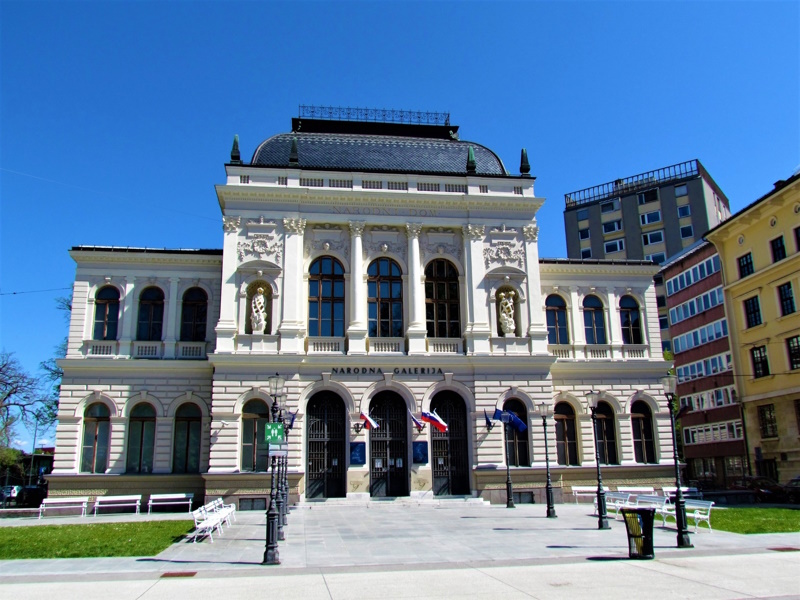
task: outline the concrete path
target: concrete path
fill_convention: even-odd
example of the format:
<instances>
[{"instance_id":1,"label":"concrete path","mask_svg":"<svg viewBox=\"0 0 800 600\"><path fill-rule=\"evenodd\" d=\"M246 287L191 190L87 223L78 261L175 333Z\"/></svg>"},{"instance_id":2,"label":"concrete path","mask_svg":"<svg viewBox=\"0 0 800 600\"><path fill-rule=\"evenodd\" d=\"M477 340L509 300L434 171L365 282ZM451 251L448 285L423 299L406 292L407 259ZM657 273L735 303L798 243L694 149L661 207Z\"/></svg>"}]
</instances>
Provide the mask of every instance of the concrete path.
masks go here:
<instances>
[{"instance_id":1,"label":"concrete path","mask_svg":"<svg viewBox=\"0 0 800 600\"><path fill-rule=\"evenodd\" d=\"M693 549L677 549L675 527L654 529L655 561L629 560L624 523L610 519L611 530L599 531L589 505L557 504L558 519L546 519L542 505L526 505L513 508L455 503L438 506L380 502L366 505L310 504L292 510L280 547L281 566L263 566L265 514L239 511L236 523L212 542L177 543L155 557L0 561L0 598L157 599L196 596L217 600L249 597L290 598L532 598L552 599L641 597L674 598L800 598L800 533L746 536L718 531L692 534ZM58 518L13 520L17 526L45 523L95 522L94 518ZM101 520L130 520L134 515L97 517Z\"/></svg>"}]
</instances>

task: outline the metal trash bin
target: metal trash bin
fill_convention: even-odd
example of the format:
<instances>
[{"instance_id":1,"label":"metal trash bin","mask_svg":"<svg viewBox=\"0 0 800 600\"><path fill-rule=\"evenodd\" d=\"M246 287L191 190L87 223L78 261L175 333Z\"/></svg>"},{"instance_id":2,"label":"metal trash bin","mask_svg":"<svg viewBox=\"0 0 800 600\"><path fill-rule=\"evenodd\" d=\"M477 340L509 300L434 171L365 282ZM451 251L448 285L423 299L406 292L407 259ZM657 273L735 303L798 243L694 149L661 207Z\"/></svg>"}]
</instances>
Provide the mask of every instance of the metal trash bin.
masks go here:
<instances>
[{"instance_id":1,"label":"metal trash bin","mask_svg":"<svg viewBox=\"0 0 800 600\"><path fill-rule=\"evenodd\" d=\"M629 558L634 559L654 559L653 536L653 532L655 513L655 508L622 508L621 511L626 526L629 549Z\"/></svg>"}]
</instances>

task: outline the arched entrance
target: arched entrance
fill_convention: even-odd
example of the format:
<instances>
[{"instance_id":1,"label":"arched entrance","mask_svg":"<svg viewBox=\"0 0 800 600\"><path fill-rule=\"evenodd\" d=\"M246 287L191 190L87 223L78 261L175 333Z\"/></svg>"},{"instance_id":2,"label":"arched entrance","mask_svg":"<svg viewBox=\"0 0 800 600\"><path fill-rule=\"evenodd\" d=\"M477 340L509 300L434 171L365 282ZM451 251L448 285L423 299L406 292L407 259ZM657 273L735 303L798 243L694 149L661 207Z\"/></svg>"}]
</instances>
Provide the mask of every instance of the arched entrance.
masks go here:
<instances>
[{"instance_id":1,"label":"arched entrance","mask_svg":"<svg viewBox=\"0 0 800 600\"><path fill-rule=\"evenodd\" d=\"M346 411L344 403L338 395L332 392L324 391L316 394L309 400L307 407L307 450L308 466L306 474L306 498L325 498L346 497Z\"/></svg>"},{"instance_id":2,"label":"arched entrance","mask_svg":"<svg viewBox=\"0 0 800 600\"><path fill-rule=\"evenodd\" d=\"M371 497L409 496L408 448L408 410L405 402L396 392L384 391L377 394L370 403L370 416L378 422L379 428L369 430L370 448L370 491Z\"/></svg>"},{"instance_id":3,"label":"arched entrance","mask_svg":"<svg viewBox=\"0 0 800 600\"><path fill-rule=\"evenodd\" d=\"M434 495L464 495L470 493L468 465L468 437L465 401L456 393L451 391L442 391L434 396L431 402L431 410L436 412L448 425L447 431L441 432L434 428L431 429L433 484Z\"/></svg>"}]
</instances>

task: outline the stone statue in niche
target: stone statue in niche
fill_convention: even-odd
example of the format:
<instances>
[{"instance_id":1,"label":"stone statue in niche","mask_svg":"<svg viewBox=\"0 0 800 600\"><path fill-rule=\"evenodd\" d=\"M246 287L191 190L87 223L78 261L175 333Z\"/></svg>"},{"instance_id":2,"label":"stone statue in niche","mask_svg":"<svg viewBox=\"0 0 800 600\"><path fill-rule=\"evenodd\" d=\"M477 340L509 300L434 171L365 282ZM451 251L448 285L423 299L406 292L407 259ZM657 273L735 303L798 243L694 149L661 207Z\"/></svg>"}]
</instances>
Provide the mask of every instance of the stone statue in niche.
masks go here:
<instances>
[{"instance_id":1,"label":"stone statue in niche","mask_svg":"<svg viewBox=\"0 0 800 600\"><path fill-rule=\"evenodd\" d=\"M259 287L254 295L252 299L252 307L251 322L253 334L263 334L266 323L266 299L264 293L264 288Z\"/></svg>"},{"instance_id":2,"label":"stone statue in niche","mask_svg":"<svg viewBox=\"0 0 800 600\"><path fill-rule=\"evenodd\" d=\"M500 300L499 309L499 318L501 328L505 336L514 336L516 328L514 317L514 302L515 292L513 291L506 292L502 292L498 295Z\"/></svg>"}]
</instances>

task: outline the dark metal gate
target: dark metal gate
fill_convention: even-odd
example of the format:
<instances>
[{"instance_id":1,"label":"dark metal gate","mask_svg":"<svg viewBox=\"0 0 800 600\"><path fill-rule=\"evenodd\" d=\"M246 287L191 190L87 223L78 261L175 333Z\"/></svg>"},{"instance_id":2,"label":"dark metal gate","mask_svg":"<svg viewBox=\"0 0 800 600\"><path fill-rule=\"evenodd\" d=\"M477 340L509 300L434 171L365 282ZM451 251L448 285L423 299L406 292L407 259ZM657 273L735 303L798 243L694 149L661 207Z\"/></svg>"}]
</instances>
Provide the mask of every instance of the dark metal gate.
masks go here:
<instances>
[{"instance_id":1,"label":"dark metal gate","mask_svg":"<svg viewBox=\"0 0 800 600\"><path fill-rule=\"evenodd\" d=\"M448 431L440 432L434 428L431 429L433 467L433 490L435 495L465 495L470 493L468 463L468 435L465 403L459 395L449 390L436 394L431 402L431 408L448 424Z\"/></svg>"},{"instance_id":2,"label":"dark metal gate","mask_svg":"<svg viewBox=\"0 0 800 600\"><path fill-rule=\"evenodd\" d=\"M330 392L321 392L311 398L307 406L307 449L308 467L306 475L306 498L323 498L346 497L346 456L345 452L346 440L346 413L344 403L337 394Z\"/></svg>"},{"instance_id":3,"label":"dark metal gate","mask_svg":"<svg viewBox=\"0 0 800 600\"><path fill-rule=\"evenodd\" d=\"M397 393L387 391L378 393L370 403L370 416L378 422L380 428L370 430L370 493L372 497L409 496L408 448L408 412L405 402Z\"/></svg>"}]
</instances>

